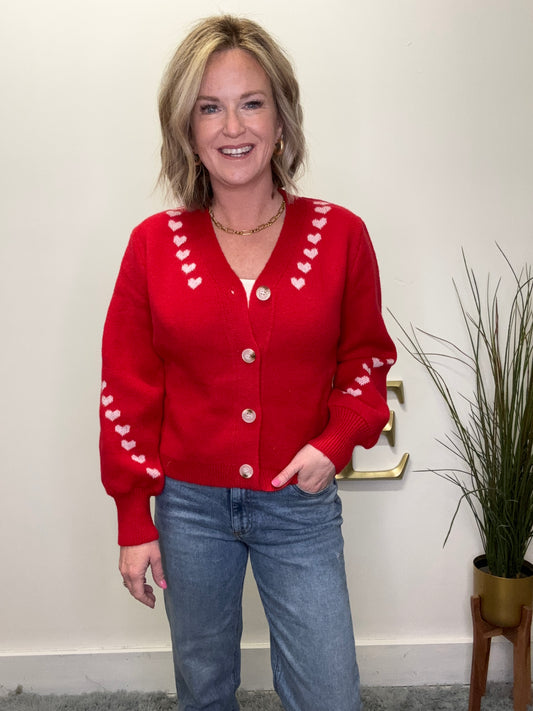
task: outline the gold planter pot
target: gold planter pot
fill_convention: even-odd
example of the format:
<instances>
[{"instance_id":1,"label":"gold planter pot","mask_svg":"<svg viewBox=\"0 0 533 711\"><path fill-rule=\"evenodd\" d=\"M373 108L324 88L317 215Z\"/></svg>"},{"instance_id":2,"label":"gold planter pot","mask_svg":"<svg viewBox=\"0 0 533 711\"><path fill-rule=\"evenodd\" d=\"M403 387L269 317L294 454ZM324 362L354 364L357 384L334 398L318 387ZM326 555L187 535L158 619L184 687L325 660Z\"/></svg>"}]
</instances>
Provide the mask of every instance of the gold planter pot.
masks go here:
<instances>
[{"instance_id":1,"label":"gold planter pot","mask_svg":"<svg viewBox=\"0 0 533 711\"><path fill-rule=\"evenodd\" d=\"M531 606L533 599L533 566L525 560L522 568L523 578L504 578L492 575L488 571L485 555L480 555L473 560L473 573L474 595L479 595L481 603L481 615L484 620L495 626L502 627L517 627L520 623L522 606Z\"/></svg>"}]
</instances>

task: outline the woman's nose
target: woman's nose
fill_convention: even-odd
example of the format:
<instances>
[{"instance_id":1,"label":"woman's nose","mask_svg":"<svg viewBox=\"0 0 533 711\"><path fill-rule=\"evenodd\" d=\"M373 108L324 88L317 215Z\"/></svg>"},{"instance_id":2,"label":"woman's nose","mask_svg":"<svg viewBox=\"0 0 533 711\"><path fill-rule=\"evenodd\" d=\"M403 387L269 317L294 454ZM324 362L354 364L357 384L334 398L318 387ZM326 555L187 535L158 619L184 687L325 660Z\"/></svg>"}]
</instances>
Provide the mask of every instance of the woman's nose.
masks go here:
<instances>
[{"instance_id":1,"label":"woman's nose","mask_svg":"<svg viewBox=\"0 0 533 711\"><path fill-rule=\"evenodd\" d=\"M242 132L244 128L241 116L239 115L238 111L233 109L229 109L226 114L226 117L224 129L225 133L229 136L238 136Z\"/></svg>"}]
</instances>

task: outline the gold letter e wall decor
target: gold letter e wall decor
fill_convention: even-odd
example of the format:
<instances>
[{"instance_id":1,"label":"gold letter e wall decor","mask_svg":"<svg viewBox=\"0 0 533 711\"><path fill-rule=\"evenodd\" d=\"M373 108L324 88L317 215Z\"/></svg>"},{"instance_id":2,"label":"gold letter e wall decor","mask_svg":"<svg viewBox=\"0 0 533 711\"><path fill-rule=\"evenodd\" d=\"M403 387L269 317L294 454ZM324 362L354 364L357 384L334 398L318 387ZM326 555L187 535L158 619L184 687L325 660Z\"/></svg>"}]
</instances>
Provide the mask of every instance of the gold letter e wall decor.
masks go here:
<instances>
[{"instance_id":1,"label":"gold letter e wall decor","mask_svg":"<svg viewBox=\"0 0 533 711\"><path fill-rule=\"evenodd\" d=\"M354 469L351 462L335 477L340 480L387 479L402 479L409 457L409 453L404 453L399 463L391 469L374 471L359 471ZM383 430L383 434L387 439L392 448L395 443L395 413L391 409L389 421ZM404 389L402 380L391 380L387 382L387 390L395 393L400 404L404 404Z\"/></svg>"}]
</instances>

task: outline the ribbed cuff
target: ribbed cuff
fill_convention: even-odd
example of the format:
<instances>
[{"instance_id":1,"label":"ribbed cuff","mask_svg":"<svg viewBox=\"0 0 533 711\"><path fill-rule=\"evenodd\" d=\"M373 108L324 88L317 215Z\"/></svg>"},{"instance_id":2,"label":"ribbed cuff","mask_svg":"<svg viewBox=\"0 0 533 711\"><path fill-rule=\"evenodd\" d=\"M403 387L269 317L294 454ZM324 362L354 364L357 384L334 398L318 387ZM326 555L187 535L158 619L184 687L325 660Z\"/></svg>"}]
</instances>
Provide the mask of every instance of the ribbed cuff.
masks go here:
<instances>
[{"instance_id":1,"label":"ribbed cuff","mask_svg":"<svg viewBox=\"0 0 533 711\"><path fill-rule=\"evenodd\" d=\"M118 523L118 542L120 546L131 546L149 542L158 539L159 535L152 519L150 508L150 496L143 490L139 490L124 495L114 496L117 507Z\"/></svg>"},{"instance_id":2,"label":"ribbed cuff","mask_svg":"<svg viewBox=\"0 0 533 711\"><path fill-rule=\"evenodd\" d=\"M341 471L351 459L354 447L360 445L367 447L372 446L378 438L372 438L372 433L366 422L356 413L352 409L333 406L330 410L330 419L327 426L321 434L309 442L313 446L327 456L333 463L337 473Z\"/></svg>"}]
</instances>

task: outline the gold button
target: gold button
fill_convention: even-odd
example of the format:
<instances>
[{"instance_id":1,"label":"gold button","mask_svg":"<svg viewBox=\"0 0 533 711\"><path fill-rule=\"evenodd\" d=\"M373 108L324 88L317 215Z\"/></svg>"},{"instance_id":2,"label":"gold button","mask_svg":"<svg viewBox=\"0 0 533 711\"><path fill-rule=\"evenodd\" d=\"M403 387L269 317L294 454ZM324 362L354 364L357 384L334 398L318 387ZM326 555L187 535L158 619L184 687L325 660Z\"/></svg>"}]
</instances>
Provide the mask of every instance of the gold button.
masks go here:
<instances>
[{"instance_id":1,"label":"gold button","mask_svg":"<svg viewBox=\"0 0 533 711\"><path fill-rule=\"evenodd\" d=\"M271 289L266 286L261 286L257 288L256 293L257 298L261 301L267 301L271 296Z\"/></svg>"},{"instance_id":2,"label":"gold button","mask_svg":"<svg viewBox=\"0 0 533 711\"><path fill-rule=\"evenodd\" d=\"M256 354L255 353L252 349L248 348L243 350L241 356L244 362L249 363L249 364L254 362L256 358Z\"/></svg>"},{"instance_id":3,"label":"gold button","mask_svg":"<svg viewBox=\"0 0 533 711\"><path fill-rule=\"evenodd\" d=\"M247 423L252 423L254 422L256 418L256 414L254 410L250 408L243 410L242 415L242 419Z\"/></svg>"},{"instance_id":4,"label":"gold button","mask_svg":"<svg viewBox=\"0 0 533 711\"><path fill-rule=\"evenodd\" d=\"M239 469L239 473L242 478L248 479L252 477L253 475L253 468L251 465L247 464L243 464Z\"/></svg>"}]
</instances>

